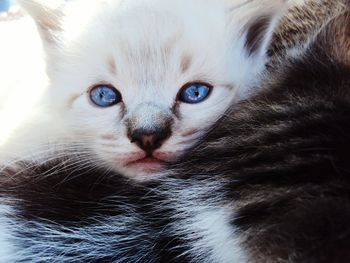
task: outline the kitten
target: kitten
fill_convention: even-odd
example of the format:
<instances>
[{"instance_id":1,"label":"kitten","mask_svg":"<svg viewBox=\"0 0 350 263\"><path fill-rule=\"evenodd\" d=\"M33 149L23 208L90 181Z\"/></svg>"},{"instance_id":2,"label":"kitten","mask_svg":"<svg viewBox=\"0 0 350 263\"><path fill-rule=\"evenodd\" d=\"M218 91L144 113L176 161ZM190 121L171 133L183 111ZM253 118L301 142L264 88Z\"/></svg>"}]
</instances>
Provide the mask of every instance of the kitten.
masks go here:
<instances>
[{"instance_id":1,"label":"kitten","mask_svg":"<svg viewBox=\"0 0 350 263\"><path fill-rule=\"evenodd\" d=\"M192 0L170 1L158 0L136 1L75 1L65 6L47 1L21 0L22 4L37 22L43 40L47 58L48 87L37 105L40 113L44 112L52 119L30 118L30 124L22 126L2 148L0 152L5 155L13 149L13 142L22 145L38 156L28 159L38 158L44 161L50 159L51 149L60 151L53 154L53 158L63 152L71 151L82 156L82 163L111 169L136 180L152 179L160 175L167 164L179 158L196 143L229 106L256 92L255 88L267 61L266 50L274 29L285 4L282 0L267 1L219 0ZM19 159L25 159L26 151L19 147L15 156ZM41 145L48 145L48 149L40 150Z\"/></svg>"},{"instance_id":2,"label":"kitten","mask_svg":"<svg viewBox=\"0 0 350 263\"><path fill-rule=\"evenodd\" d=\"M21 173L8 170L9 180L3 181L1 189L2 197L1 238L4 258L10 261L108 262L291 262L311 263L350 262L350 250L349 150L350 142L350 33L350 11L337 17L324 28L301 59L292 59L263 85L261 93L232 106L204 138L183 159L169 170L169 178L158 181L135 184L112 172L84 167L77 167L71 157L31 169L27 166Z\"/></svg>"}]
</instances>

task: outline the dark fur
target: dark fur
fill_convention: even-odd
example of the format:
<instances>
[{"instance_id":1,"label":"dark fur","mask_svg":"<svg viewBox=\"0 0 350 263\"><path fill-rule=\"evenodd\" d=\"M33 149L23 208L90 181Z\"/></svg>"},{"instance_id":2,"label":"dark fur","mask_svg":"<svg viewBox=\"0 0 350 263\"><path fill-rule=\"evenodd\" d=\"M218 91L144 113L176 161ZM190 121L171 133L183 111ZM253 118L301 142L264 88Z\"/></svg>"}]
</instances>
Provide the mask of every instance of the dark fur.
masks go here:
<instances>
[{"instance_id":1,"label":"dark fur","mask_svg":"<svg viewBox=\"0 0 350 263\"><path fill-rule=\"evenodd\" d=\"M327 24L341 13L346 12L348 0L306 0L301 4L292 3L285 16L284 15L278 29L274 35L274 38L270 47L270 55L284 56L286 51L291 48L307 46L308 42L313 40L317 35Z\"/></svg>"},{"instance_id":2,"label":"dark fur","mask_svg":"<svg viewBox=\"0 0 350 263\"><path fill-rule=\"evenodd\" d=\"M142 186L130 182L119 175L96 169L72 169L69 165L72 160L65 159L55 161L29 171L25 169L22 173L14 175L9 171L1 186L3 192L2 196L13 206L19 209L12 221L20 227L15 232L15 242L21 242L21 250L17 252L19 260L25 262L33 260L52 259L62 262L160 262L172 262L175 257L185 263L187 258L178 256L187 247L176 237L171 238L164 228L171 223L168 216L174 213L170 206L165 206L165 195L160 191L156 191L158 184L154 183ZM12 198L20 200L18 204L13 205ZM69 234L65 238L55 231ZM181 247L180 252L175 247ZM52 232L44 228L51 228Z\"/></svg>"},{"instance_id":3,"label":"dark fur","mask_svg":"<svg viewBox=\"0 0 350 263\"><path fill-rule=\"evenodd\" d=\"M220 177L226 176L230 182L226 186L226 191L238 206L238 217L231 223L240 227L246 239L245 245L257 262L350 262L350 93L350 73L349 54L350 32L349 13L334 19L318 38L303 60L292 61L287 68L287 74L278 72L277 82L265 92L250 101L246 101L236 107L231 114L231 118L219 124L220 129L214 130L204 148L192 154L190 167L196 166L207 156L211 156L209 174L220 170Z\"/></svg>"},{"instance_id":4,"label":"dark fur","mask_svg":"<svg viewBox=\"0 0 350 263\"><path fill-rule=\"evenodd\" d=\"M117 175L97 170L85 170L75 171L61 164L54 174L44 175L55 163L13 176L10 171L0 188L2 196L20 212L11 220L22 227L14 231L23 248L21 260L37 259L38 254L49 259L60 257L67 262L77 261L88 262L185 262L193 260L193 255L186 253L193 239L175 232L177 210L169 197L180 189L193 190L195 198L191 201L200 205L208 201L213 205L220 200L225 203L232 201L236 206L231 208L239 215L232 219L232 226L237 227L243 240L242 246L249 253L252 262L325 262L350 262L350 82L348 18L346 14L331 22L320 35L303 59L291 61L269 81L264 92L232 108L209 132L206 138L189 153L184 160L170 169L175 172L172 179L146 184L135 185ZM83 240L76 235L58 237L40 229L43 225L62 232L85 231L87 238ZM196 193L196 186L205 189L211 182L219 185L219 192L208 191L200 195ZM176 202L186 204L185 196L178 195ZM135 219L125 227L121 227L129 216ZM101 225L109 226L98 233L94 232ZM74 250L73 244L80 244L81 250ZM88 238L88 233L97 238L93 240ZM197 257L205 258L211 251ZM69 245L63 250L62 242ZM97 254L88 254L95 249Z\"/></svg>"}]
</instances>

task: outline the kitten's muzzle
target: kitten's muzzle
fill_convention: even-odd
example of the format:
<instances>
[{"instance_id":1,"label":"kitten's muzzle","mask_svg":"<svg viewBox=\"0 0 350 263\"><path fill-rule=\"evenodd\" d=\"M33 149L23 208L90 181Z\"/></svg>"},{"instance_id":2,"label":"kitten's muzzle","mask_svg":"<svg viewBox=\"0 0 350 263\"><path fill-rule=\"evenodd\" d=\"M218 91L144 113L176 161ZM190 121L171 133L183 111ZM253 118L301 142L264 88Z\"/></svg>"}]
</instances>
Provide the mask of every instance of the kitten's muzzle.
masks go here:
<instances>
[{"instance_id":1,"label":"kitten's muzzle","mask_svg":"<svg viewBox=\"0 0 350 263\"><path fill-rule=\"evenodd\" d=\"M159 127L151 130L143 129L137 129L132 132L130 136L131 143L135 143L150 156L152 156L153 151L154 151L162 146L163 142L168 138L169 138L171 134L171 130L170 126L166 127L160 128Z\"/></svg>"},{"instance_id":2,"label":"kitten's muzzle","mask_svg":"<svg viewBox=\"0 0 350 263\"><path fill-rule=\"evenodd\" d=\"M146 152L148 157L152 157L152 153L157 149L161 147L164 142L169 138L172 132L172 128L173 120L172 112L168 109L164 107L154 104L150 102L145 102L137 106L126 119L127 135L132 143L135 143L138 147Z\"/></svg>"}]
</instances>

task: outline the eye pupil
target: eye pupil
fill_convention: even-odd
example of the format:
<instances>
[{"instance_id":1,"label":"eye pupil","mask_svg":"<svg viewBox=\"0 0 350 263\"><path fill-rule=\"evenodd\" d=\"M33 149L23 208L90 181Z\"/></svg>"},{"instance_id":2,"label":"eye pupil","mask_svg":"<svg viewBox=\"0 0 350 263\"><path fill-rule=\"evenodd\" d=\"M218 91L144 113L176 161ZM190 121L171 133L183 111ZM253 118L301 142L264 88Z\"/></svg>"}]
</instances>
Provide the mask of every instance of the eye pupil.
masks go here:
<instances>
[{"instance_id":1,"label":"eye pupil","mask_svg":"<svg viewBox=\"0 0 350 263\"><path fill-rule=\"evenodd\" d=\"M114 105L122 101L121 93L112 86L106 85L99 85L90 90L90 100L96 105L100 107L109 107Z\"/></svg>"},{"instance_id":2,"label":"eye pupil","mask_svg":"<svg viewBox=\"0 0 350 263\"><path fill-rule=\"evenodd\" d=\"M179 94L179 100L185 103L192 104L200 103L201 102L205 100L210 94L211 88L212 88L210 85L197 83L193 83L185 86L182 89Z\"/></svg>"}]
</instances>

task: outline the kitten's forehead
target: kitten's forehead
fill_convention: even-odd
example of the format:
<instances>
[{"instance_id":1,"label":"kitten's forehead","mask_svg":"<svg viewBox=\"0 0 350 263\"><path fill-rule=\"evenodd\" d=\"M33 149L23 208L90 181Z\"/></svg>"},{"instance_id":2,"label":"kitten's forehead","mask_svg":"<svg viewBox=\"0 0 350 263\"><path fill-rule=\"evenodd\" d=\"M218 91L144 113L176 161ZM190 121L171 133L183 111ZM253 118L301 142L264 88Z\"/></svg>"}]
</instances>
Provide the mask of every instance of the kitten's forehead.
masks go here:
<instances>
[{"instance_id":1,"label":"kitten's forehead","mask_svg":"<svg viewBox=\"0 0 350 263\"><path fill-rule=\"evenodd\" d=\"M241 14L240 6L245 2L252 1L234 0L135 0L105 1L87 1L85 5L95 4L94 8L87 8L86 12L91 14L83 14L84 18L78 21L74 13L68 13L63 22L62 30L60 35L62 46L60 50L49 55L50 62L49 71L53 70L52 79L56 79L62 85L61 79L65 79L68 84L75 82L73 89L75 93L80 94L89 87L101 83L114 84L123 95L124 101L135 101L135 93L138 98L147 100L164 99L167 105L171 104L180 88L190 82L204 82L218 86L227 86L236 87L245 85L251 81L255 75L254 68L261 68L252 64L245 52L245 41L242 31L250 19L254 12ZM232 18L234 10L238 8L237 19ZM83 78L79 78L81 71L85 73ZM149 91L155 90L154 95ZM66 71L72 73L67 76Z\"/></svg>"},{"instance_id":2,"label":"kitten's forehead","mask_svg":"<svg viewBox=\"0 0 350 263\"><path fill-rule=\"evenodd\" d=\"M116 18L116 28L112 31L110 31L110 37L115 40L114 48L118 54L115 54L119 60L123 58L126 62L141 63L142 66L150 66L152 65L145 65L151 63L157 63L164 66L164 62L169 58L175 47L179 45L185 34L182 21L173 16L166 17L166 15L156 10L148 10L145 14L145 10L135 9L121 16Z\"/></svg>"},{"instance_id":3,"label":"kitten's forehead","mask_svg":"<svg viewBox=\"0 0 350 263\"><path fill-rule=\"evenodd\" d=\"M84 32L77 32L73 30L75 24L78 31L83 29L87 35L91 32L97 32L95 35L96 40L101 39L101 35L106 37L103 41L119 42L125 42L121 46L129 50L135 50L143 48L145 50L150 48L168 50L171 45L175 44L177 40L181 39L191 40L192 43L196 41L203 48L210 39L217 41L223 36L226 29L227 22L224 18L228 8L224 1L201 0L179 0L175 1L171 0L129 0L117 1L107 0L100 4L90 9L90 14L86 14L83 22L77 21L77 11L73 9L73 13L68 14L68 20L65 27L66 35L74 37L84 35ZM121 43L116 43L119 47ZM81 26L85 23L85 27Z\"/></svg>"},{"instance_id":4,"label":"kitten's forehead","mask_svg":"<svg viewBox=\"0 0 350 263\"><path fill-rule=\"evenodd\" d=\"M180 82L210 79L211 76L223 75L224 69L220 68L220 72L216 73L216 64L224 65L229 40L225 31L226 21L223 17L226 9L211 1L181 1L140 0L138 1L122 1L117 8L102 8L103 16L93 21L97 30L90 30L102 32L103 38L94 38L88 41L94 45L93 49L97 50L100 46L108 44L109 48L105 48L98 53L108 52L107 57L101 56L105 61L103 62L116 77L124 77L128 87L134 86L141 92L142 87L162 90L168 88L163 86L173 83L177 80ZM187 73L193 78L180 80ZM201 72L200 76L193 76L197 72ZM91 53L91 48L86 51ZM149 92L144 96L150 96Z\"/></svg>"},{"instance_id":5,"label":"kitten's forehead","mask_svg":"<svg viewBox=\"0 0 350 263\"><path fill-rule=\"evenodd\" d=\"M183 49L201 49L203 53L208 45L216 43L225 37L225 33L226 21L223 19L225 10L220 4L213 5L213 1L189 1L182 3L184 1L161 1L157 0L145 1L123 1L126 3L123 11L116 14L111 14L111 23L114 27L105 27L117 42L116 47L123 48L122 53L125 55L132 55L146 59L151 59L153 56L157 58L163 58L173 51L181 45Z\"/></svg>"}]
</instances>

